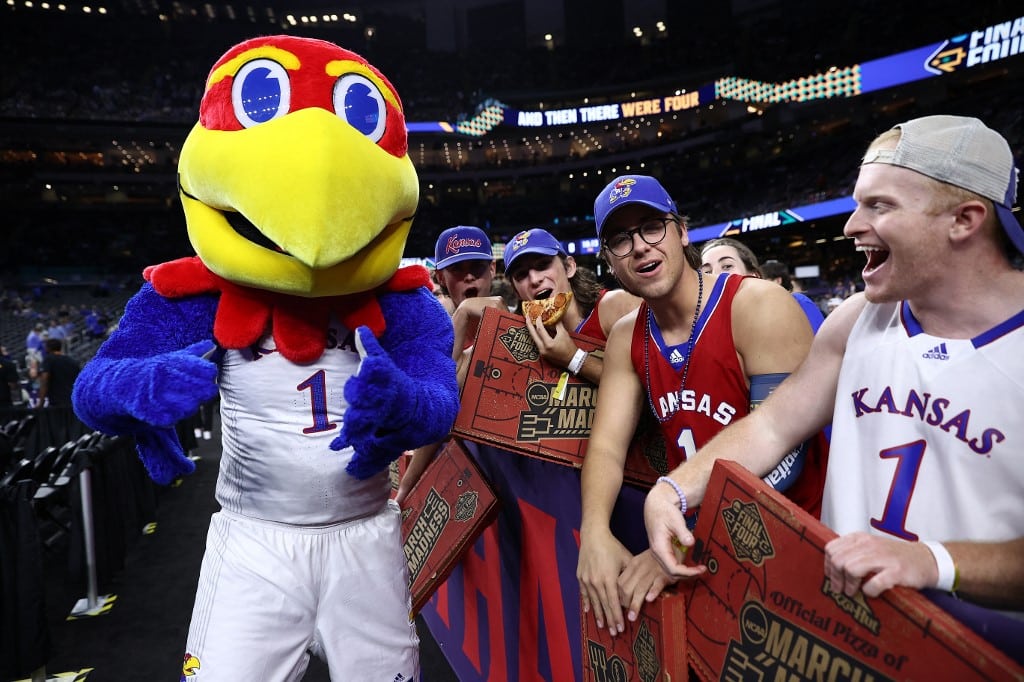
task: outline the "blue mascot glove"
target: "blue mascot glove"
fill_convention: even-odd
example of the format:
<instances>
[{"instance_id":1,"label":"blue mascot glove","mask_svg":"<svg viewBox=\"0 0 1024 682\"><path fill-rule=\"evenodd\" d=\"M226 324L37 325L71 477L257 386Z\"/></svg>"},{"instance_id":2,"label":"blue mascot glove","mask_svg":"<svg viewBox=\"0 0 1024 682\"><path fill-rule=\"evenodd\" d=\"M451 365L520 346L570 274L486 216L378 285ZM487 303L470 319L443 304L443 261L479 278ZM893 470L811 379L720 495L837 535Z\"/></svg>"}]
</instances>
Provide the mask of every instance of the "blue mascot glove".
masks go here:
<instances>
[{"instance_id":1,"label":"blue mascot glove","mask_svg":"<svg viewBox=\"0 0 1024 682\"><path fill-rule=\"evenodd\" d=\"M367 327L363 326L356 329L356 345L362 359L356 374L347 381L344 387L344 396L348 404L340 434L330 443L331 450L341 450L351 445L355 453L346 468L347 473L358 479L364 480L386 469L405 449L398 444L404 424L403 414L408 408L402 389L410 378L398 368Z\"/></svg>"},{"instance_id":2,"label":"blue mascot glove","mask_svg":"<svg viewBox=\"0 0 1024 682\"><path fill-rule=\"evenodd\" d=\"M168 485L178 477L192 473L195 469L195 463L186 457L173 427L155 429L141 432L135 435L137 452L152 480L161 485Z\"/></svg>"},{"instance_id":3,"label":"blue mascot glove","mask_svg":"<svg viewBox=\"0 0 1024 682\"><path fill-rule=\"evenodd\" d=\"M218 368L216 364L205 357L217 347L212 341L207 340L195 343L181 350L135 361L123 362L117 371L124 373L117 382L122 384L116 394L126 397L125 406L129 414L140 421L159 427L172 427L181 420L195 413L201 405L215 397L218 391L216 382ZM129 383L133 385L133 389L127 388Z\"/></svg>"}]
</instances>

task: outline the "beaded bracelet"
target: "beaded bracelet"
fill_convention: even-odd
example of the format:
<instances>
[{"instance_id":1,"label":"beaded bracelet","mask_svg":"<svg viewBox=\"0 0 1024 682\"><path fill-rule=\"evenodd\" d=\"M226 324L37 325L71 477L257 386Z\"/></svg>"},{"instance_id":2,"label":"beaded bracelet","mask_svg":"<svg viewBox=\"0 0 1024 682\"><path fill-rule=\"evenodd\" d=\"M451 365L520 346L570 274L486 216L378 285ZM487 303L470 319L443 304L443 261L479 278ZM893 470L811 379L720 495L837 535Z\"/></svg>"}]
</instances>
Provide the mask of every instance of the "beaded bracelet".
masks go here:
<instances>
[{"instance_id":1,"label":"beaded bracelet","mask_svg":"<svg viewBox=\"0 0 1024 682\"><path fill-rule=\"evenodd\" d=\"M681 513L685 515L688 508L687 499L681 487L672 479L666 476L660 476L656 482L662 483L666 483L672 487L678 496L679 500Z\"/></svg>"}]
</instances>

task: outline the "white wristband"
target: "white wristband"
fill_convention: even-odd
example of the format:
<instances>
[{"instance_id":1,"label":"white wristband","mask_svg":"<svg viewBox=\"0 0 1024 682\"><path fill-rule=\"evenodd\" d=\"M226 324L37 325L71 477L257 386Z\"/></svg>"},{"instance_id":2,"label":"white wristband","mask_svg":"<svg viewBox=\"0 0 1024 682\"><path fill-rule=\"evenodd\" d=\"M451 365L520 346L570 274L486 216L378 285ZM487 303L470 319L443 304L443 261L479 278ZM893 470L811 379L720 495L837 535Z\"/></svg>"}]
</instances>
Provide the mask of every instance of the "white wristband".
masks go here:
<instances>
[{"instance_id":1,"label":"white wristband","mask_svg":"<svg viewBox=\"0 0 1024 682\"><path fill-rule=\"evenodd\" d=\"M938 578L934 588L948 592L953 592L956 590L958 581L957 568L948 550L940 542L934 541L923 541L923 543L931 552L936 562L938 569Z\"/></svg>"},{"instance_id":2,"label":"white wristband","mask_svg":"<svg viewBox=\"0 0 1024 682\"><path fill-rule=\"evenodd\" d=\"M578 348L567 366L568 371L575 376L580 372L585 362L588 352Z\"/></svg>"}]
</instances>

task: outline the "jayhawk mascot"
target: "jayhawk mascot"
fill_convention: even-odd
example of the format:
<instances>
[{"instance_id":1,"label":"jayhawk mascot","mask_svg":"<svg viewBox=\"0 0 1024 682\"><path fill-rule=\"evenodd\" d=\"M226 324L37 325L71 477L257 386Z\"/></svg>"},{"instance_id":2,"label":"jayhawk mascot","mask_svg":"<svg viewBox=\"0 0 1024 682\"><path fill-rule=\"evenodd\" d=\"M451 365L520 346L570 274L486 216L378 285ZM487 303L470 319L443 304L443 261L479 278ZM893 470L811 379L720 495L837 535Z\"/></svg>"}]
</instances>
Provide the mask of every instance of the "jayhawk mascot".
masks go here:
<instances>
[{"instance_id":1,"label":"jayhawk mascot","mask_svg":"<svg viewBox=\"0 0 1024 682\"><path fill-rule=\"evenodd\" d=\"M93 429L133 437L148 473L162 485L195 469L176 438L175 425L220 393L223 450L216 492L221 509L211 520L182 672L191 680L301 680L311 651L326 658L333 679L418 680L418 639L409 615L409 591L398 508L389 498L388 465L405 450L444 439L458 410L451 321L429 290L429 275L423 267L398 268L418 202L418 178L407 153L407 134L401 102L390 82L362 57L326 41L273 35L247 41L230 48L210 70L197 122L180 151L178 184L189 237L197 255L146 268L142 287L129 302L117 329L83 369L74 389L75 412Z\"/></svg>"}]
</instances>

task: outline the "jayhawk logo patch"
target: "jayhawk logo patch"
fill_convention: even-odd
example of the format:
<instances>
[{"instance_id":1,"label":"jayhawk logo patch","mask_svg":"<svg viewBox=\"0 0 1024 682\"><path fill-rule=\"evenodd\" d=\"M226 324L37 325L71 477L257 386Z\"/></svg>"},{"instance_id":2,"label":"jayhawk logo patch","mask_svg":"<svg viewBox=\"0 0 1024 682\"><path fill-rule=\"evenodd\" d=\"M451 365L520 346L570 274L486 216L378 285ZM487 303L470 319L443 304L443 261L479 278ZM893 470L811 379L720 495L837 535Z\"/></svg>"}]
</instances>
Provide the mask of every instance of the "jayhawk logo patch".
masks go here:
<instances>
[{"instance_id":1,"label":"jayhawk logo patch","mask_svg":"<svg viewBox=\"0 0 1024 682\"><path fill-rule=\"evenodd\" d=\"M609 195L609 203L613 204L617 201L625 198L629 196L636 181L630 178L626 178L616 183Z\"/></svg>"}]
</instances>

